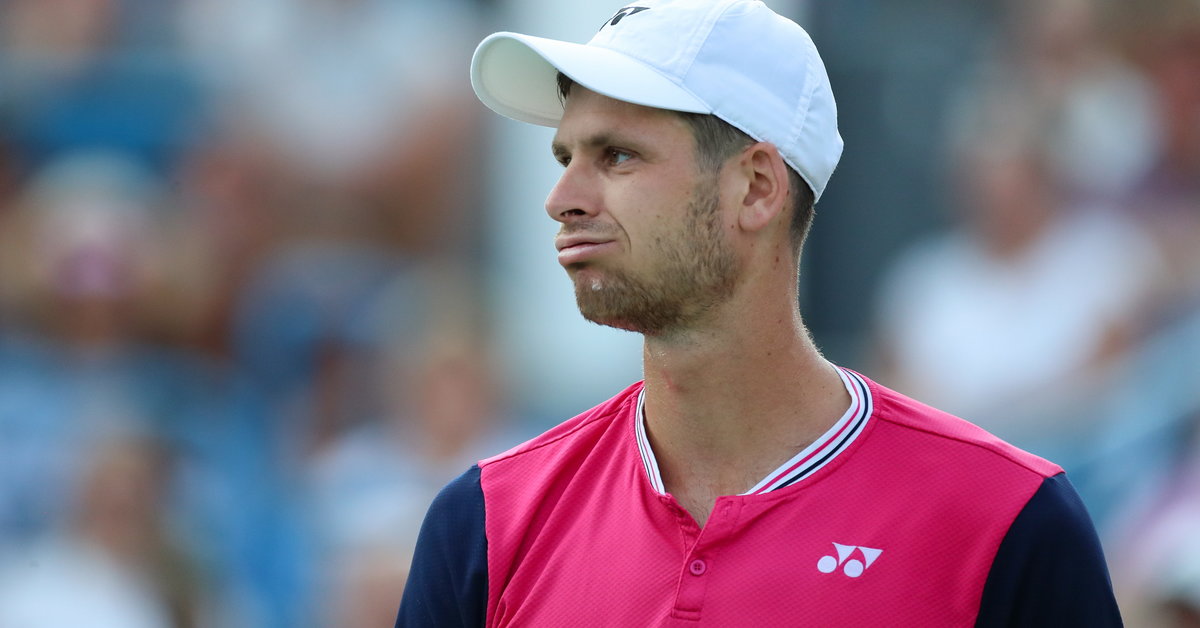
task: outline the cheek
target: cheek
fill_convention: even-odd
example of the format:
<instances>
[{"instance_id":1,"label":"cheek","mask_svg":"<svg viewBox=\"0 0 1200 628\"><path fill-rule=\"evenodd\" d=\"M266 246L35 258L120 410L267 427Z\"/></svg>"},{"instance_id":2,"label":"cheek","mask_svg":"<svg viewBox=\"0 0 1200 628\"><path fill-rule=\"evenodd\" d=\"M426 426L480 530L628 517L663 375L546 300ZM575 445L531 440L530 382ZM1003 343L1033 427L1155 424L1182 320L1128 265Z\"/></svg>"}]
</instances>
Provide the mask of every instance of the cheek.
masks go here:
<instances>
[{"instance_id":1,"label":"cheek","mask_svg":"<svg viewBox=\"0 0 1200 628\"><path fill-rule=\"evenodd\" d=\"M632 241L650 242L652 247L656 242L669 241L685 226L689 209L693 202L696 188L696 178L671 170L658 170L624 178L611 188L606 196L606 202L613 219Z\"/></svg>"},{"instance_id":2,"label":"cheek","mask_svg":"<svg viewBox=\"0 0 1200 628\"><path fill-rule=\"evenodd\" d=\"M633 223L626 225L635 249L642 249L638 252L644 255L654 256L668 249L675 247L680 238L684 236L685 225L680 216L671 215L665 212L652 210L644 214L633 217Z\"/></svg>"}]
</instances>

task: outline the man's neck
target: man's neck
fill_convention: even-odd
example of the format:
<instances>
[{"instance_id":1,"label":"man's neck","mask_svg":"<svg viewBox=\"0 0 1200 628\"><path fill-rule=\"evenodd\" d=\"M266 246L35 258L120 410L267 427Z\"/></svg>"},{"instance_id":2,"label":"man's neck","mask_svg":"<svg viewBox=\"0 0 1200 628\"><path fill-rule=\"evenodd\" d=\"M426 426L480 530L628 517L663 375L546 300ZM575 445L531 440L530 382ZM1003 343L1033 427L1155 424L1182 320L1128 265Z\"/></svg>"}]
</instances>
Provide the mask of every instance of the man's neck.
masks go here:
<instances>
[{"instance_id":1,"label":"man's neck","mask_svg":"<svg viewBox=\"0 0 1200 628\"><path fill-rule=\"evenodd\" d=\"M672 337L647 337L644 350L647 430L667 490L703 525L717 497L743 493L820 436L842 415L851 402L835 368L820 356L796 314L783 317L760 316L756 324L747 324L746 317L754 314L742 312L737 323L722 330L719 326Z\"/></svg>"}]
</instances>

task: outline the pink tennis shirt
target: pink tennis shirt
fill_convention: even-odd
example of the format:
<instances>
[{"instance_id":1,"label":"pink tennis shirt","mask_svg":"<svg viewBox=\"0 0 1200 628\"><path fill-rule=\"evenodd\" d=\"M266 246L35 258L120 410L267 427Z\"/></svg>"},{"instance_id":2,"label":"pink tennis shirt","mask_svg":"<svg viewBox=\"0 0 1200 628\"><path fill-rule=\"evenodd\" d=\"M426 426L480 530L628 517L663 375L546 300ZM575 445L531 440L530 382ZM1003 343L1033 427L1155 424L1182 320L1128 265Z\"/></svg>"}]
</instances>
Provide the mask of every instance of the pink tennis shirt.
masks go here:
<instances>
[{"instance_id":1,"label":"pink tennis shirt","mask_svg":"<svg viewBox=\"0 0 1200 628\"><path fill-rule=\"evenodd\" d=\"M1102 556L1091 522L1059 466L1006 444L970 423L922 405L845 369L839 370L853 401L842 417L821 437L744 494L719 497L704 528L664 490L654 453L645 434L641 383L515 449L483 461L445 490L427 516L396 626L826 626L1121 625Z\"/></svg>"}]
</instances>

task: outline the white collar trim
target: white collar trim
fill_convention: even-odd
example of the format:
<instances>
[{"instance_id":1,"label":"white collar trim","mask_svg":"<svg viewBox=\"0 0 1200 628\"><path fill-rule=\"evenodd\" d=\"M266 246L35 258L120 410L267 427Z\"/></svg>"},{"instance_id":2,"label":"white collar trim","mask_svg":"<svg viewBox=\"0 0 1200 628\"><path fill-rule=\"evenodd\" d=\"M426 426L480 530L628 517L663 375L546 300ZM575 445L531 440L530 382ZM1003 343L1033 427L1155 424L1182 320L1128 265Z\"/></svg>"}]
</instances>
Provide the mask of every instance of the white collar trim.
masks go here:
<instances>
[{"instance_id":1,"label":"white collar trim","mask_svg":"<svg viewBox=\"0 0 1200 628\"><path fill-rule=\"evenodd\" d=\"M850 406L840 419L818 439L768 475L743 495L766 493L798 482L811 475L842 453L863 431L873 411L872 395L864 379L856 373L837 366L838 373L851 397ZM660 494L666 494L658 464L646 432L644 407L645 401L645 388L639 393L635 420L637 445L652 487Z\"/></svg>"}]
</instances>

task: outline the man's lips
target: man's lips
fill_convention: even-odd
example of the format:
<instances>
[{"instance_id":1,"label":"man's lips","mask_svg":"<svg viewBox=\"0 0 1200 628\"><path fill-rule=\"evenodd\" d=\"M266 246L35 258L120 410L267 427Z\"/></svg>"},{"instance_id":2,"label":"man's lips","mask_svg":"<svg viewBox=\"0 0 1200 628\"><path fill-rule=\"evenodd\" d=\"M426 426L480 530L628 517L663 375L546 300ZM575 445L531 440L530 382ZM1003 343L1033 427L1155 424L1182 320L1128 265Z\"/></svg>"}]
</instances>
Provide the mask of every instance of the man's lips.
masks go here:
<instances>
[{"instance_id":1,"label":"man's lips","mask_svg":"<svg viewBox=\"0 0 1200 628\"><path fill-rule=\"evenodd\" d=\"M562 266L583 262L616 246L616 241L604 237L584 235L559 236L555 241L555 245L558 252L558 260Z\"/></svg>"}]
</instances>

